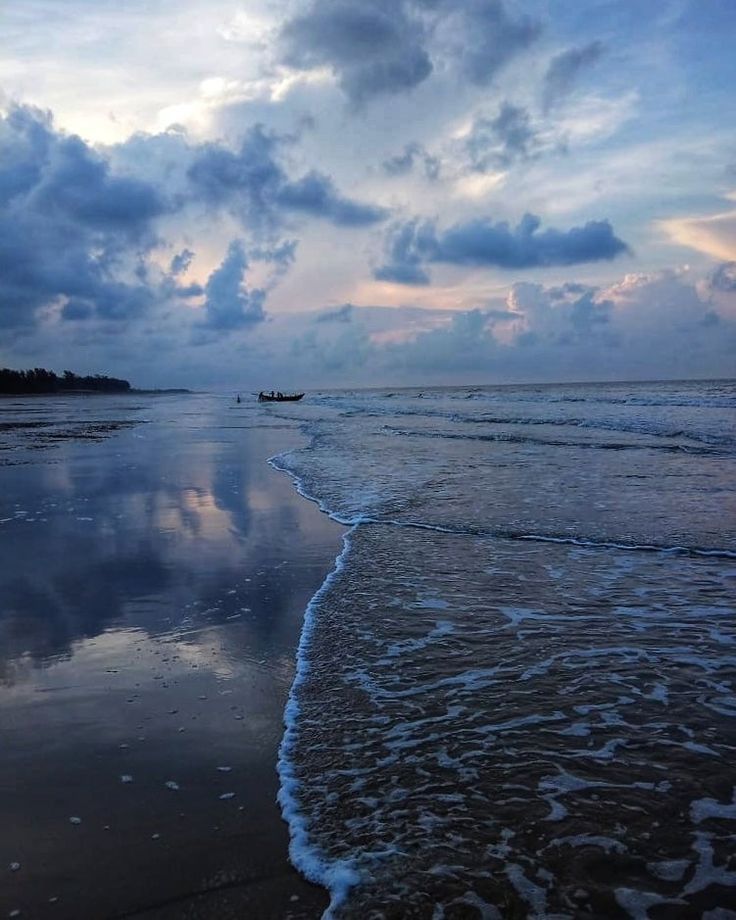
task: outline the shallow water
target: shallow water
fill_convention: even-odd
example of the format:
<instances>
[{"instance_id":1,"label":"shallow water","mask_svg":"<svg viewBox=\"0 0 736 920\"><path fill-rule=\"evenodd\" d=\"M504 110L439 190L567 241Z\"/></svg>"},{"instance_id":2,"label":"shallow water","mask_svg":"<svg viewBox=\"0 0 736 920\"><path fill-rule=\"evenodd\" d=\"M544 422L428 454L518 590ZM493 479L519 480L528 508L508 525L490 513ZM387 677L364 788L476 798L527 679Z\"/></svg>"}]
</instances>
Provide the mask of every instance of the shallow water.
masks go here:
<instances>
[{"instance_id":1,"label":"shallow water","mask_svg":"<svg viewBox=\"0 0 736 920\"><path fill-rule=\"evenodd\" d=\"M320 914L325 896L301 880L287 862L287 838L276 803L276 757L304 608L332 566L340 545L340 528L294 493L290 481L267 465L267 456L300 442L293 423L278 422L253 407L209 396L15 398L0 402L0 860L0 915L83 919L140 915L152 917L313 916Z\"/></svg>"},{"instance_id":2,"label":"shallow water","mask_svg":"<svg viewBox=\"0 0 736 920\"><path fill-rule=\"evenodd\" d=\"M331 888L335 916L457 917L718 916L736 908L736 685L736 383L494 388L318 394L299 407L274 408L273 417L300 419L313 439L310 447L276 459L323 508L352 527L338 568L309 609L281 758L282 806L292 825L292 858L306 874Z\"/></svg>"}]
</instances>

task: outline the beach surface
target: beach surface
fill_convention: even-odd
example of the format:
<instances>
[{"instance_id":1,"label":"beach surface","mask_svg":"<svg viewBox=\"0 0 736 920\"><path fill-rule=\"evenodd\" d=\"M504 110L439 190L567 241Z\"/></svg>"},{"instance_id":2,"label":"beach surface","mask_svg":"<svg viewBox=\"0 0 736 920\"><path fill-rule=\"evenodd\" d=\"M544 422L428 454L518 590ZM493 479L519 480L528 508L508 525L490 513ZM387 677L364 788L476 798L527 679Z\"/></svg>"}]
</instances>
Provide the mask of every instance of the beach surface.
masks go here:
<instances>
[{"instance_id":1,"label":"beach surface","mask_svg":"<svg viewBox=\"0 0 736 920\"><path fill-rule=\"evenodd\" d=\"M34 918L316 917L328 903L323 891L305 882L288 861L288 832L278 809L276 760L304 611L340 552L342 529L296 493L288 477L267 465L267 457L302 443L295 422L270 420L263 410L211 396L134 396L50 397L2 401L0 465L0 650L0 915Z\"/></svg>"}]
</instances>

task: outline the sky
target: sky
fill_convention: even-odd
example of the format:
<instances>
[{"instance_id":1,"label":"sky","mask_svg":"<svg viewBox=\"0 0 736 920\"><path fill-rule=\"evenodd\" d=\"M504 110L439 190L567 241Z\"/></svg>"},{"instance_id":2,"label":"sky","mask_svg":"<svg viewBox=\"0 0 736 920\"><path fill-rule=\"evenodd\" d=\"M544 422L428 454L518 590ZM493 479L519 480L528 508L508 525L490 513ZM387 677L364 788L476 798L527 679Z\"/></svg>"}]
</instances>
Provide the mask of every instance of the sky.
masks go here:
<instances>
[{"instance_id":1,"label":"sky","mask_svg":"<svg viewBox=\"0 0 736 920\"><path fill-rule=\"evenodd\" d=\"M120 375L140 386L258 389L735 377L736 365L736 3L730 0L310 0L4 0L0 19L0 365Z\"/></svg>"}]
</instances>

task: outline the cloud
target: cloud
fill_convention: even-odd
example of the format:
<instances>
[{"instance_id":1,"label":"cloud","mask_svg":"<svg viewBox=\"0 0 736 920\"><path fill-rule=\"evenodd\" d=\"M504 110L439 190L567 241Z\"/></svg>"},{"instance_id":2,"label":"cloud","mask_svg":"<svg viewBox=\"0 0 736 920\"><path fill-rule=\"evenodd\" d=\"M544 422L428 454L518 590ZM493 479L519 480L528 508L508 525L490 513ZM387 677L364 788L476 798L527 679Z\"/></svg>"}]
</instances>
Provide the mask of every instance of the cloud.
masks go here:
<instances>
[{"instance_id":1,"label":"cloud","mask_svg":"<svg viewBox=\"0 0 736 920\"><path fill-rule=\"evenodd\" d=\"M282 162L283 147L294 139L274 134L257 124L246 132L239 147L233 150L218 142L191 144L184 132L136 136L103 152L96 151L78 137L55 130L50 114L29 107L14 106L0 122L0 326L27 331L43 321L79 329L95 320L101 335L159 312L161 320L173 303L205 295L205 328L224 330L251 325L262 319L265 296L294 263L297 240L278 240L278 230L288 216L301 215L324 220L340 227L365 227L386 219L386 209L341 195L330 176L313 171L292 179ZM175 233L189 219L209 221L228 210L254 242L248 254L271 267L269 277L250 292L241 286L247 263L241 244L232 247L223 265L210 276L206 289L197 283L181 284L178 279L189 270L194 254L188 247L175 252L167 268L159 266L156 250L167 245L161 233L164 226Z\"/></svg>"},{"instance_id":2,"label":"cloud","mask_svg":"<svg viewBox=\"0 0 736 920\"><path fill-rule=\"evenodd\" d=\"M458 14L464 21L464 30L462 36L462 45L458 50L461 71L471 82L481 86L487 86L502 68L536 41L541 33L541 24L528 17L512 17L501 0L468 0L458 8Z\"/></svg>"},{"instance_id":3,"label":"cloud","mask_svg":"<svg viewBox=\"0 0 736 920\"><path fill-rule=\"evenodd\" d=\"M292 139L276 135L258 124L247 131L238 150L234 152L218 143L209 143L201 146L196 152L188 174L197 195L212 206L228 208L253 228L274 228L285 213L299 213L326 220L338 226L358 227L380 222L388 216L387 209L351 199L339 193L330 177L313 170L298 179L290 179L278 158L280 147Z\"/></svg>"},{"instance_id":4,"label":"cloud","mask_svg":"<svg viewBox=\"0 0 736 920\"><path fill-rule=\"evenodd\" d=\"M362 105L380 96L400 94L412 90L428 79L435 69L454 69L471 82L482 87L488 85L500 69L532 44L540 33L540 25L529 17L512 17L501 0L465 0L461 3L444 0L320 0L304 7L285 23L280 32L280 60L288 66L301 71L327 67L336 78L342 90L355 105Z\"/></svg>"},{"instance_id":5,"label":"cloud","mask_svg":"<svg viewBox=\"0 0 736 920\"><path fill-rule=\"evenodd\" d=\"M411 5L400 0L390 4L379 0L321 0L312 4L288 21L281 30L283 62L296 69L308 69L324 66L332 70L345 94L354 102L359 104L379 95L403 92L416 86L428 77L432 70L432 64L424 45L426 35L421 20L412 14Z\"/></svg>"},{"instance_id":6,"label":"cloud","mask_svg":"<svg viewBox=\"0 0 736 920\"><path fill-rule=\"evenodd\" d=\"M543 100L543 108L546 113L571 92L580 73L598 61L604 52L604 45L599 41L594 41L583 46L572 48L558 54L552 58L544 77L542 96Z\"/></svg>"},{"instance_id":7,"label":"cloud","mask_svg":"<svg viewBox=\"0 0 736 920\"><path fill-rule=\"evenodd\" d=\"M272 288L289 270L295 261L298 240L284 240L272 246L256 246L251 249L251 254L253 258L259 261L270 264L275 268L266 286L267 290Z\"/></svg>"},{"instance_id":8,"label":"cloud","mask_svg":"<svg viewBox=\"0 0 736 920\"><path fill-rule=\"evenodd\" d=\"M423 266L430 262L479 267L495 267L505 269L523 269L570 265L612 259L629 249L615 234L609 221L591 221L582 226L563 231L552 228L539 232L540 218L527 213L514 229L505 222L494 223L486 217L457 224L439 234L433 221L420 222L416 220L394 226L389 233L386 244L388 262L374 272L377 279L409 284L427 284L429 279Z\"/></svg>"},{"instance_id":9,"label":"cloud","mask_svg":"<svg viewBox=\"0 0 736 920\"><path fill-rule=\"evenodd\" d=\"M723 292L736 292L736 261L731 261L720 264L713 271L709 280L712 289Z\"/></svg>"},{"instance_id":10,"label":"cloud","mask_svg":"<svg viewBox=\"0 0 736 920\"><path fill-rule=\"evenodd\" d=\"M378 280L410 285L429 285L429 276L422 266L428 255L434 248L436 239L434 225L429 222L421 223L418 218L390 228L386 241L387 263L374 270L374 277Z\"/></svg>"},{"instance_id":11,"label":"cloud","mask_svg":"<svg viewBox=\"0 0 736 920\"><path fill-rule=\"evenodd\" d=\"M170 273L175 276L182 274L187 271L195 254L189 249L185 248L173 257L170 264Z\"/></svg>"},{"instance_id":12,"label":"cloud","mask_svg":"<svg viewBox=\"0 0 736 920\"><path fill-rule=\"evenodd\" d=\"M480 172L508 168L515 160L528 158L533 155L538 144L538 135L531 125L530 115L526 109L504 102L494 118L476 118L465 141L465 146L473 169Z\"/></svg>"},{"instance_id":13,"label":"cloud","mask_svg":"<svg viewBox=\"0 0 736 920\"><path fill-rule=\"evenodd\" d=\"M263 308L266 292L261 289L248 290L244 284L248 262L243 244L240 240L233 240L222 263L209 277L205 286L205 326L216 331L228 331L260 323L266 318Z\"/></svg>"},{"instance_id":14,"label":"cloud","mask_svg":"<svg viewBox=\"0 0 736 920\"><path fill-rule=\"evenodd\" d=\"M247 220L257 225L273 219L274 198L285 181L285 173L274 157L279 141L277 136L258 124L247 130L236 153L221 144L213 142L201 145L194 152L194 158L187 174L197 195L209 204L215 206L227 205L230 209L236 210Z\"/></svg>"},{"instance_id":15,"label":"cloud","mask_svg":"<svg viewBox=\"0 0 736 920\"><path fill-rule=\"evenodd\" d=\"M660 221L659 224L671 239L680 245L688 247L722 261L736 261L736 209L711 215L675 218ZM736 200L736 193L725 196L732 200Z\"/></svg>"},{"instance_id":16,"label":"cloud","mask_svg":"<svg viewBox=\"0 0 736 920\"><path fill-rule=\"evenodd\" d=\"M594 341L597 335L602 335L608 345L616 344L616 337L611 331L613 301L602 296L596 287L570 283L560 286L546 287L536 283L520 282L513 285L507 300L510 312L520 321L515 329L517 345L525 346L542 341L555 345L569 345L577 343Z\"/></svg>"},{"instance_id":17,"label":"cloud","mask_svg":"<svg viewBox=\"0 0 736 920\"><path fill-rule=\"evenodd\" d=\"M278 205L286 210L301 212L311 216L328 220L338 226L356 227L369 225L385 220L390 213L384 208L355 201L338 194L330 178L313 170L297 181L284 183L277 196Z\"/></svg>"},{"instance_id":18,"label":"cloud","mask_svg":"<svg viewBox=\"0 0 736 920\"><path fill-rule=\"evenodd\" d=\"M383 162L382 167L386 174L393 177L405 175L411 172L420 163L426 178L433 181L439 177L441 167L439 159L429 154L422 145L413 142L406 145L401 153L388 158Z\"/></svg>"},{"instance_id":19,"label":"cloud","mask_svg":"<svg viewBox=\"0 0 736 920\"><path fill-rule=\"evenodd\" d=\"M480 307L462 312L423 310L400 307L381 313L379 308L354 307L350 333L335 337L328 326L314 325L308 337L298 335L299 346L290 350L295 372L309 373L309 367L319 367L325 381L354 385L359 379L367 384L390 381L392 385L515 380L646 379L732 375L736 332L736 312L716 311L709 298L699 291L699 281L687 272L662 271L650 274L629 275L606 288L572 282L550 286L526 282L515 283L509 290L504 308ZM390 323L392 335L383 336L380 329ZM401 334L402 322L409 334Z\"/></svg>"},{"instance_id":20,"label":"cloud","mask_svg":"<svg viewBox=\"0 0 736 920\"><path fill-rule=\"evenodd\" d=\"M332 323L330 322L346 323L350 321L355 311L354 304L346 303L339 307L322 312L315 317L314 322L319 323Z\"/></svg>"},{"instance_id":21,"label":"cloud","mask_svg":"<svg viewBox=\"0 0 736 920\"><path fill-rule=\"evenodd\" d=\"M144 279L143 260L156 242L154 221L174 208L151 183L113 173L108 162L79 138L55 131L50 115L30 107L14 106L0 122L0 256L0 325L7 327L33 326L42 307L58 302L63 319L80 319L92 315L121 322L144 314L155 300L155 293Z\"/></svg>"}]
</instances>

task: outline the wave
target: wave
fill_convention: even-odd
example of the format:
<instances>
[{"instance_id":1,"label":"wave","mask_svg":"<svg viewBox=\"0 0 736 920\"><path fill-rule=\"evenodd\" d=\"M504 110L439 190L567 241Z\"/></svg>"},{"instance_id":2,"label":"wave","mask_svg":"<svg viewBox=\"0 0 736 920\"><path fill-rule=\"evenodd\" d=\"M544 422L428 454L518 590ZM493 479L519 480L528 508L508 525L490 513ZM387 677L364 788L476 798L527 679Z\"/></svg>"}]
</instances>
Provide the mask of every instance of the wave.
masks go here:
<instances>
[{"instance_id":1,"label":"wave","mask_svg":"<svg viewBox=\"0 0 736 920\"><path fill-rule=\"evenodd\" d=\"M621 418L584 416L583 414L570 415L553 415L547 412L521 414L514 412L460 412L453 406L434 406L414 401L408 406L404 403L392 401L384 406L374 399L363 404L350 403L340 406L330 403L331 408L340 408L339 417L345 419L379 419L396 418L439 419L456 424L560 427L573 429L577 428L647 436L672 440L678 439L693 442L698 445L726 450L736 448L736 437L721 432L734 429L726 418L714 418L708 431L703 426L703 420L699 418L657 419L638 416Z\"/></svg>"},{"instance_id":2,"label":"wave","mask_svg":"<svg viewBox=\"0 0 736 920\"><path fill-rule=\"evenodd\" d=\"M330 507L327 502L310 491L305 479L288 466L288 458L293 455L308 452L310 448L302 448L270 457L268 462L273 468L290 476L298 493L307 500L316 504L320 510L337 523L352 528L365 524L435 531L443 534L500 540L542 542L571 545L587 548L609 549L630 552L660 553L670 555L692 556L728 559L736 559L736 551L726 547L711 547L694 545L597 539L580 535L528 532L507 528L488 528L463 524L444 524L421 520L403 520L362 512L344 514Z\"/></svg>"},{"instance_id":3,"label":"wave","mask_svg":"<svg viewBox=\"0 0 736 920\"><path fill-rule=\"evenodd\" d=\"M725 579L701 560L687 563L643 557L623 566L540 549L521 552L508 544L492 558L478 542L426 541L402 528L400 542L373 524L351 529L335 568L310 604L299 649L300 661L286 717L288 737L282 747L280 801L292 833L292 860L308 877L328 887L332 899L326 916L431 915L442 904L451 910L473 893L488 906L507 904L515 915L560 916L561 898L579 889L581 876L612 851L638 858L612 861L597 886L597 916L609 916L609 901L622 886L667 894L654 870L644 875L644 859L682 859L694 873L707 864L688 848L687 834L664 823L656 836L646 833L654 820L690 806L696 826L722 811L720 790L703 800L702 776L712 759L730 756L728 727L713 736L715 712L731 716L729 676L736 660L723 645L732 641ZM698 609L682 602L692 583L709 578L709 607ZM630 589L641 583L657 584L658 597L645 599ZM664 770L675 752L680 769L677 783L668 782ZM701 679L696 699L687 679L695 667ZM626 821L619 822L621 810L606 807L612 797L625 808ZM509 566L525 578L508 580Z\"/></svg>"},{"instance_id":4,"label":"wave","mask_svg":"<svg viewBox=\"0 0 736 920\"><path fill-rule=\"evenodd\" d=\"M484 464L484 452L443 447L441 441L505 441L549 447L597 447L576 439L569 418L521 423L568 426L564 432L428 431L388 423L387 416L488 422L488 418L415 401L416 412L396 392L387 411L376 410L379 397L291 416L310 438L309 446L269 458L272 468L289 474L299 494L348 529L333 569L306 608L278 760L279 802L289 828L291 861L306 877L330 891L327 917L366 916L424 907L437 893L434 917L457 907L505 904L543 916L560 906L556 893L578 889L575 865L587 873L592 847L619 856L641 845L661 859L688 856L696 872L703 861L688 853L679 833L650 847L638 831L681 807L682 789L660 780L674 750L694 791L702 789L702 758L726 757L728 739L714 743L700 729L733 714L735 703L725 673L735 666L728 589L736 558L724 520L714 524L715 504L687 502L687 494L727 495L730 465L713 446L609 438L611 451L654 450L684 455L677 463L640 454L601 464L625 477L595 476L599 464L555 452L549 480L521 449L503 464ZM631 830L611 822L597 804L608 788L626 799ZM612 858L609 877L637 898L639 883L656 892L659 875L641 880ZM597 514L595 503L635 510L640 493L644 518ZM542 491L573 489L560 517ZM646 473L644 491L618 494L635 472ZM694 667L704 674L697 698L683 690ZM602 883L598 915L614 909ZM661 428L656 419L635 419L636 424ZM581 427L601 427L578 412ZM438 438L429 449L411 438ZM566 847L564 861L545 856ZM671 438L692 437L671 426Z\"/></svg>"},{"instance_id":5,"label":"wave","mask_svg":"<svg viewBox=\"0 0 736 920\"><path fill-rule=\"evenodd\" d=\"M398 436L425 438L438 438L450 440L460 440L525 444L535 444L544 446L617 451L634 450L661 451L671 453L686 453L696 455L710 456L721 452L714 446L691 446L683 444L646 444L618 442L598 442L545 438L537 438L529 436L499 433L495 434L467 434L448 432L402 429L384 425L382 430Z\"/></svg>"},{"instance_id":6,"label":"wave","mask_svg":"<svg viewBox=\"0 0 736 920\"><path fill-rule=\"evenodd\" d=\"M655 384L615 385L595 384L587 385L587 392L564 392L566 385L532 385L488 387L410 388L395 390L352 390L313 394L312 398L326 404L338 404L351 401L358 403L373 402L379 399L415 399L420 396L429 401L449 401L470 400L488 403L573 404L651 408L693 408L736 409L736 381L714 381L677 384ZM580 391L586 390L586 385L579 385L574 388ZM606 388L615 392L600 393ZM666 388L672 388L672 393L666 393ZM632 392L633 389L650 392ZM621 396L616 390L624 390Z\"/></svg>"},{"instance_id":7,"label":"wave","mask_svg":"<svg viewBox=\"0 0 736 920\"><path fill-rule=\"evenodd\" d=\"M362 517L354 523L373 524L434 531L443 534L515 541L540 542L578 546L595 549L609 549L630 552L660 553L668 555L673 555L736 559L736 552L727 548L690 546L678 544L640 543L589 539L581 536L529 533L500 529L491 530L480 528L436 524L419 521L403 521L366 517Z\"/></svg>"}]
</instances>

